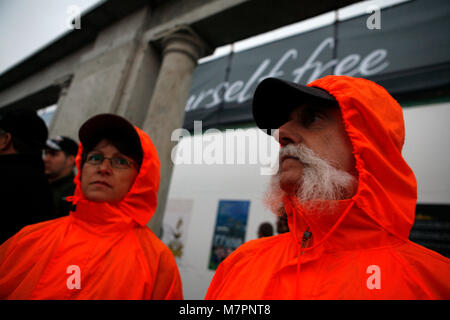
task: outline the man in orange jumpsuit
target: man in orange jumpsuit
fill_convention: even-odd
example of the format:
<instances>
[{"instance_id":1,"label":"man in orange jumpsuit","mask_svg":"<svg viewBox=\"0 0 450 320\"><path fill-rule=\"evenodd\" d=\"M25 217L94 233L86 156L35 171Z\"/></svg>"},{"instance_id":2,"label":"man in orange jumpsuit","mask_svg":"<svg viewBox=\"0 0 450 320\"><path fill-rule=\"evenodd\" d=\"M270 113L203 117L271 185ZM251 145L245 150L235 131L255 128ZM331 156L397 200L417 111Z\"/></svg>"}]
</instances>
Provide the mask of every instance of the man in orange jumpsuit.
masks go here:
<instances>
[{"instance_id":1,"label":"man in orange jumpsuit","mask_svg":"<svg viewBox=\"0 0 450 320\"><path fill-rule=\"evenodd\" d=\"M401 107L384 88L368 80L342 76L327 76L304 86L274 78L264 79L256 89L253 101L253 113L257 126L262 129L275 129L281 146L278 173L273 176L266 197L266 204L275 212L286 212L290 231L276 236L247 242L232 253L218 268L206 295L206 299L450 299L450 259L409 241L408 236L413 223L417 196L416 178L401 154L404 141L404 121Z\"/></svg>"}]
</instances>

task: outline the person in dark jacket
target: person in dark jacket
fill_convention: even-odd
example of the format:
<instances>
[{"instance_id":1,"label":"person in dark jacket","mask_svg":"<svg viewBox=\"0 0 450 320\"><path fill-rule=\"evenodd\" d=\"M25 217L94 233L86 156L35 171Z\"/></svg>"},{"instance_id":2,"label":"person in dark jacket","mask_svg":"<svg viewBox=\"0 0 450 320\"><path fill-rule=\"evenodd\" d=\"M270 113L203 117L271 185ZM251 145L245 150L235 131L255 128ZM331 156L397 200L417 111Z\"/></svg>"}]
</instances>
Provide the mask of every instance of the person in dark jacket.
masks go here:
<instances>
[{"instance_id":1,"label":"person in dark jacket","mask_svg":"<svg viewBox=\"0 0 450 320\"><path fill-rule=\"evenodd\" d=\"M2 222L0 226L0 243L2 243L27 225L47 220L54 215L54 208L49 184L44 173L44 165L41 157L43 148L48 135L48 131L44 121L32 110L7 111L0 114L0 211L2 215Z\"/></svg>"},{"instance_id":2,"label":"person in dark jacket","mask_svg":"<svg viewBox=\"0 0 450 320\"><path fill-rule=\"evenodd\" d=\"M55 218L61 217L69 214L71 204L65 200L66 197L73 195L75 188L74 178L75 158L78 151L78 144L69 137L59 136L55 138L47 140L43 158L45 166L45 172L51 187L55 209Z\"/></svg>"}]
</instances>

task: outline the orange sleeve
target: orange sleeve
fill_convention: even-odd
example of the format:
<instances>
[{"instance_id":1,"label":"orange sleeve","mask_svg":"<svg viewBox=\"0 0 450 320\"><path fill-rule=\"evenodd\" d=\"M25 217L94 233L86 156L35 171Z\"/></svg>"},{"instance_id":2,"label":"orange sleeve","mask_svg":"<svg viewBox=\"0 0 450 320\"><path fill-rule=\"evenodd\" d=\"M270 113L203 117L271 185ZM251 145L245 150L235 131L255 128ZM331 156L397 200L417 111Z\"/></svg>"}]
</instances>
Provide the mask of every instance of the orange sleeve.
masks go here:
<instances>
[{"instance_id":1,"label":"orange sleeve","mask_svg":"<svg viewBox=\"0 0 450 320\"><path fill-rule=\"evenodd\" d=\"M0 245L0 267L6 259L9 253L14 246L20 236L20 231Z\"/></svg>"},{"instance_id":2,"label":"orange sleeve","mask_svg":"<svg viewBox=\"0 0 450 320\"><path fill-rule=\"evenodd\" d=\"M182 284L177 265L174 257L172 253L162 241L148 228L136 228L135 232L147 261L150 273L154 278L153 285L147 298L157 300L176 300L183 299Z\"/></svg>"},{"instance_id":3,"label":"orange sleeve","mask_svg":"<svg viewBox=\"0 0 450 320\"><path fill-rule=\"evenodd\" d=\"M245 243L238 248L233 252L223 261L219 265L215 273L205 296L205 300L223 300L224 294L229 295L232 290L230 291L229 283L228 280L236 276L234 267L238 264L242 265L242 259L248 259L253 255L252 250L254 244L256 240ZM264 272L264 270L260 270L260 272ZM225 298L229 300L229 297Z\"/></svg>"},{"instance_id":4,"label":"orange sleeve","mask_svg":"<svg viewBox=\"0 0 450 320\"><path fill-rule=\"evenodd\" d=\"M162 252L159 261L157 275L152 295L152 300L183 300L182 285L181 280L175 260L171 252L167 249Z\"/></svg>"},{"instance_id":5,"label":"orange sleeve","mask_svg":"<svg viewBox=\"0 0 450 320\"><path fill-rule=\"evenodd\" d=\"M216 300L218 295L219 290L222 285L224 272L223 273L224 265L226 265L222 262L218 267L212 279L204 299L207 300Z\"/></svg>"},{"instance_id":6,"label":"orange sleeve","mask_svg":"<svg viewBox=\"0 0 450 320\"><path fill-rule=\"evenodd\" d=\"M39 279L39 276L43 269L38 267L41 265L35 261L30 261L30 254L28 251L28 245L27 241L24 241L28 235L40 229L43 225L47 225L46 222L27 226L23 228L13 236L3 243L0 247L0 299L26 299L30 295L33 288ZM33 281L23 281L26 276L27 280L31 278Z\"/></svg>"}]
</instances>

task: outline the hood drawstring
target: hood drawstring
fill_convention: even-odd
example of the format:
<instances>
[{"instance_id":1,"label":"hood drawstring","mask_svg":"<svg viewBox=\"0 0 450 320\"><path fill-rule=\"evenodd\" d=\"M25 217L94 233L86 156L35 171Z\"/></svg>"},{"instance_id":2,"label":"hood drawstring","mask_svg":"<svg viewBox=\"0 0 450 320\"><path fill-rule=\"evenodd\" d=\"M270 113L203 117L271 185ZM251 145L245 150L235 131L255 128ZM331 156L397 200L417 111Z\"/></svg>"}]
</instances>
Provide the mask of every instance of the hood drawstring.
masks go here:
<instances>
[{"instance_id":1,"label":"hood drawstring","mask_svg":"<svg viewBox=\"0 0 450 320\"><path fill-rule=\"evenodd\" d=\"M72 204L70 210L72 212L74 212L76 210L76 206L79 201L81 198L79 196L71 195L73 196L69 196L64 199L68 202L71 202Z\"/></svg>"},{"instance_id":2,"label":"hood drawstring","mask_svg":"<svg viewBox=\"0 0 450 320\"><path fill-rule=\"evenodd\" d=\"M320 241L316 243L310 248L308 248L308 250L312 249L318 246L327 240L333 233L342 222L347 215L350 211L355 203L355 200L352 199L352 200L336 222L333 226L328 232Z\"/></svg>"},{"instance_id":3,"label":"hood drawstring","mask_svg":"<svg viewBox=\"0 0 450 320\"><path fill-rule=\"evenodd\" d=\"M296 278L295 299L299 299L300 294L299 291L299 279L301 267L301 258L305 251L309 251L325 242L334 231L339 226L351 209L355 203L353 199L333 226L325 236L311 247L308 247L312 234L308 226L303 234L301 241L299 241L297 236L297 232L296 211L303 211L299 207L295 205L295 200L293 201L289 200L289 202L294 202L294 205L288 205L286 210L290 211L289 213L293 215L293 224L294 230L293 234L297 245L297 259Z\"/></svg>"},{"instance_id":4,"label":"hood drawstring","mask_svg":"<svg viewBox=\"0 0 450 320\"><path fill-rule=\"evenodd\" d=\"M300 261L302 253L302 249L304 249L308 244L312 234L313 233L309 232L309 226L307 229L304 233L301 241L299 241L297 236L297 232L296 213L294 209L291 210L292 206L288 206L287 210L291 212L289 212L293 217L293 226L294 228L293 233L297 247L297 263L296 272L295 293L296 300L299 296L299 278L301 267L301 261Z\"/></svg>"},{"instance_id":5,"label":"hood drawstring","mask_svg":"<svg viewBox=\"0 0 450 320\"><path fill-rule=\"evenodd\" d=\"M296 278L296 282L295 297L297 300L300 295L299 294L299 279L301 267L301 257L303 254L303 249L308 247L309 242L311 238L312 234L309 230L309 227L303 234L303 235L302 239L300 243L297 243L297 261Z\"/></svg>"}]
</instances>

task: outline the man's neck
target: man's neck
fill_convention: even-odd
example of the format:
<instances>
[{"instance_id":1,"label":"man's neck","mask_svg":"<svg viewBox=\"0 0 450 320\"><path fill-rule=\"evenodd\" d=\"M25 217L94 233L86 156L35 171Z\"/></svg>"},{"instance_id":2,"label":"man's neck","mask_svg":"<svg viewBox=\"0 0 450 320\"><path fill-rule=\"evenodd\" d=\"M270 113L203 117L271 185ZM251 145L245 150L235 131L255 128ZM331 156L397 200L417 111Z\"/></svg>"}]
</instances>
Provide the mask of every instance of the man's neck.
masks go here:
<instances>
[{"instance_id":1,"label":"man's neck","mask_svg":"<svg viewBox=\"0 0 450 320\"><path fill-rule=\"evenodd\" d=\"M73 172L72 168L70 171L65 171L64 173L57 176L47 176L49 183L51 184L59 180L63 179L67 177L73 173Z\"/></svg>"},{"instance_id":2,"label":"man's neck","mask_svg":"<svg viewBox=\"0 0 450 320\"><path fill-rule=\"evenodd\" d=\"M12 147L10 147L6 149L0 150L0 155L4 155L17 154L16 150L11 146Z\"/></svg>"}]
</instances>

